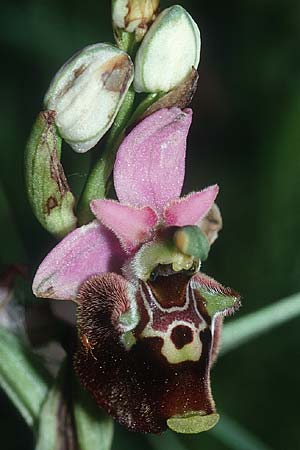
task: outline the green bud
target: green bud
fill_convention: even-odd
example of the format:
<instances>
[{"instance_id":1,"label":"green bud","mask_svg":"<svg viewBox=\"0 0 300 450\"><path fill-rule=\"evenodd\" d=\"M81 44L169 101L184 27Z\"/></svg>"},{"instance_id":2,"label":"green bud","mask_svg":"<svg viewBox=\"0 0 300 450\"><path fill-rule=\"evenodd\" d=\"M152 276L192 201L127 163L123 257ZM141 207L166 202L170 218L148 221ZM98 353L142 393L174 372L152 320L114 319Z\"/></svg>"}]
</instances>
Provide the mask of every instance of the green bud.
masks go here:
<instances>
[{"instance_id":1,"label":"green bud","mask_svg":"<svg viewBox=\"0 0 300 450\"><path fill-rule=\"evenodd\" d=\"M206 236L201 230L198 226L184 226L176 230L173 237L174 243L176 247L181 253L198 258L202 261L206 260L208 256L210 245Z\"/></svg>"},{"instance_id":2,"label":"green bud","mask_svg":"<svg viewBox=\"0 0 300 450\"><path fill-rule=\"evenodd\" d=\"M136 56L134 87L137 92L168 92L183 81L191 71L193 67L196 69L199 63L201 42L200 37L200 32L195 22L183 7L176 5L163 11L157 18L144 38Z\"/></svg>"},{"instance_id":3,"label":"green bud","mask_svg":"<svg viewBox=\"0 0 300 450\"><path fill-rule=\"evenodd\" d=\"M147 31L149 26L153 21L155 19L157 10L159 5L159 0L113 0L112 5L112 15L113 27L116 33L118 34L124 30L129 33L135 33L135 39L138 43L143 38Z\"/></svg>"},{"instance_id":4,"label":"green bud","mask_svg":"<svg viewBox=\"0 0 300 450\"><path fill-rule=\"evenodd\" d=\"M46 109L56 111L55 122L60 134L76 152L85 152L95 146L112 124L133 79L133 65L130 58L126 53L112 45L101 43L86 47L65 63L55 76L44 99Z\"/></svg>"},{"instance_id":5,"label":"green bud","mask_svg":"<svg viewBox=\"0 0 300 450\"><path fill-rule=\"evenodd\" d=\"M35 215L45 229L59 238L64 236L75 228L77 220L73 211L75 201L69 187L60 161L61 147L61 139L57 131L55 124L55 111L45 111L40 113L34 125L28 142L26 147L25 158L25 170L26 182L29 200Z\"/></svg>"}]
</instances>

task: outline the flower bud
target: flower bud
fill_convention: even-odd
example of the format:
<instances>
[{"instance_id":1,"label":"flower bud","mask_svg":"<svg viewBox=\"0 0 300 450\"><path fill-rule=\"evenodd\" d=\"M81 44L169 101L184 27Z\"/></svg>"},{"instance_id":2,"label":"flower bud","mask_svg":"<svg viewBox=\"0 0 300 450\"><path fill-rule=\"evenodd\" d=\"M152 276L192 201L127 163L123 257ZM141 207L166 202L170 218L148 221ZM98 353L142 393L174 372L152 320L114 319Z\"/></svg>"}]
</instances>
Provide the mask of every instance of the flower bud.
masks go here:
<instances>
[{"instance_id":1,"label":"flower bud","mask_svg":"<svg viewBox=\"0 0 300 450\"><path fill-rule=\"evenodd\" d=\"M75 201L73 195L70 190L61 164L59 159L61 151L61 139L57 132L55 124L55 111L45 111L40 113L34 125L26 148L25 159L25 164L26 182L29 200L36 217L46 230L58 237L62 237L68 233L76 227L76 218L73 211Z\"/></svg>"},{"instance_id":2,"label":"flower bud","mask_svg":"<svg viewBox=\"0 0 300 450\"><path fill-rule=\"evenodd\" d=\"M94 146L111 126L133 78L133 65L128 54L109 44L100 43L86 47L74 56L58 71L51 84L44 100L46 109L56 111L55 122L60 134L76 152L85 152Z\"/></svg>"},{"instance_id":3,"label":"flower bud","mask_svg":"<svg viewBox=\"0 0 300 450\"><path fill-rule=\"evenodd\" d=\"M200 49L201 43L200 36L200 32L196 24L186 10L179 5L175 5L163 11L157 18L144 38L136 56L134 87L137 92L158 92L162 91L167 92L182 82L192 69L192 67L197 68L200 57Z\"/></svg>"},{"instance_id":4,"label":"flower bud","mask_svg":"<svg viewBox=\"0 0 300 450\"><path fill-rule=\"evenodd\" d=\"M135 32L136 41L140 41L146 33L150 24L154 21L159 4L159 0L114 0L112 4L112 14L113 26L115 30L124 30L131 33Z\"/></svg>"}]
</instances>

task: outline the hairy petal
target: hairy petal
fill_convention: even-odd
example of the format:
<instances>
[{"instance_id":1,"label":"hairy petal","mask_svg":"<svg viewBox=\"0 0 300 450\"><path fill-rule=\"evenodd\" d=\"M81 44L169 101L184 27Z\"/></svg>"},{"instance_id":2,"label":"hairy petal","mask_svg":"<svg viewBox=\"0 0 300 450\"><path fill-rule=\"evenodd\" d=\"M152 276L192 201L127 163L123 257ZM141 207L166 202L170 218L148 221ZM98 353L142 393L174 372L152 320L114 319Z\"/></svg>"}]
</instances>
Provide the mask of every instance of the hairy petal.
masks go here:
<instances>
[{"instance_id":1,"label":"hairy petal","mask_svg":"<svg viewBox=\"0 0 300 450\"><path fill-rule=\"evenodd\" d=\"M109 271L119 272L125 256L120 246L118 241L109 230L105 229L99 222L95 220L89 224L76 229L65 238L48 254L39 267L35 276L33 283L33 292L37 297L67 300L75 300L79 286L91 275L97 274Z\"/></svg>"},{"instance_id":2,"label":"hairy petal","mask_svg":"<svg viewBox=\"0 0 300 450\"><path fill-rule=\"evenodd\" d=\"M192 193L179 199L171 200L164 210L164 218L167 226L177 226L196 225L208 212L212 206L217 195L219 189L217 185L213 185L201 191Z\"/></svg>"},{"instance_id":3,"label":"hairy petal","mask_svg":"<svg viewBox=\"0 0 300 450\"><path fill-rule=\"evenodd\" d=\"M200 272L193 276L191 283L192 288L199 294L200 301L204 303L206 311L211 318L218 314L222 314L224 316L231 314L240 307L240 294L232 289L231 288L222 286L219 282L208 276Z\"/></svg>"},{"instance_id":4,"label":"hairy petal","mask_svg":"<svg viewBox=\"0 0 300 450\"><path fill-rule=\"evenodd\" d=\"M148 116L133 129L123 141L118 151L114 171L114 182L119 201L138 207L148 205L155 209L158 213L162 212L164 204L171 199L180 195L184 178L186 142L188 132L192 118L192 111L188 109L182 110L175 108L162 109Z\"/></svg>"},{"instance_id":5,"label":"hairy petal","mask_svg":"<svg viewBox=\"0 0 300 450\"><path fill-rule=\"evenodd\" d=\"M125 251L129 253L137 249L140 244L150 239L152 235L152 231L158 220L157 214L149 207L137 208L131 207L112 200L93 200L91 203L91 209L93 213L99 221L116 235Z\"/></svg>"}]
</instances>

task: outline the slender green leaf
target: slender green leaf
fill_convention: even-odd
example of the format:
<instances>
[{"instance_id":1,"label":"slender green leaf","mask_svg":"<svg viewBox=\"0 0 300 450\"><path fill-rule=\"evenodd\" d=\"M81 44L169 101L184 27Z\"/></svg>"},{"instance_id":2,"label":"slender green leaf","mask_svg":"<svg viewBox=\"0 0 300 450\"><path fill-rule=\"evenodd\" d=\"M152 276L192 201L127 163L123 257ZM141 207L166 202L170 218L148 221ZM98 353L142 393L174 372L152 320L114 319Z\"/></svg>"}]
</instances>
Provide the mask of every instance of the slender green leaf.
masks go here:
<instances>
[{"instance_id":1,"label":"slender green leaf","mask_svg":"<svg viewBox=\"0 0 300 450\"><path fill-rule=\"evenodd\" d=\"M272 450L263 443L255 436L238 424L237 422L226 416L222 412L221 418L217 426L213 428L210 432L212 435L224 444L227 445L230 450Z\"/></svg>"},{"instance_id":2,"label":"slender green leaf","mask_svg":"<svg viewBox=\"0 0 300 450\"><path fill-rule=\"evenodd\" d=\"M77 449L76 442L76 437L71 414L71 399L67 388L71 386L67 382L68 371L66 362L64 362L52 387L49 392L41 411L39 423L38 438L36 448L36 450L59 450L64 449L73 450Z\"/></svg>"},{"instance_id":3,"label":"slender green leaf","mask_svg":"<svg viewBox=\"0 0 300 450\"><path fill-rule=\"evenodd\" d=\"M224 327L220 356L236 348L250 340L289 320L294 318L300 314L300 294L298 293L270 305L246 316L233 321Z\"/></svg>"},{"instance_id":4,"label":"slender green leaf","mask_svg":"<svg viewBox=\"0 0 300 450\"><path fill-rule=\"evenodd\" d=\"M110 450L112 444L113 434L113 420L101 410L83 389L74 378L74 391L73 395L74 403L74 413L79 449L82 450Z\"/></svg>"},{"instance_id":5,"label":"slender green leaf","mask_svg":"<svg viewBox=\"0 0 300 450\"><path fill-rule=\"evenodd\" d=\"M27 346L23 344L18 337L4 328L0 327L0 385L19 411L29 426L34 426L39 414L48 389L52 382L52 378L43 366L41 360L33 354Z\"/></svg>"}]
</instances>

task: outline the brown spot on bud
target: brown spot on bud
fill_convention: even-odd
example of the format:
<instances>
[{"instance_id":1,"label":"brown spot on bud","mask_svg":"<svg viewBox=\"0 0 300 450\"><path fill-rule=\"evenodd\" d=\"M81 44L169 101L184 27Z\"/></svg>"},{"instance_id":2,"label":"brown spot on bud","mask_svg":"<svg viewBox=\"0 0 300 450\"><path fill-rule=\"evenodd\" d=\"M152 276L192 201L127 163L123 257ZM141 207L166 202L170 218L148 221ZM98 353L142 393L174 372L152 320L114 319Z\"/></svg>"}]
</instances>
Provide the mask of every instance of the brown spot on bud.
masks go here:
<instances>
[{"instance_id":1,"label":"brown spot on bud","mask_svg":"<svg viewBox=\"0 0 300 450\"><path fill-rule=\"evenodd\" d=\"M76 79L85 71L86 67L83 63L81 66L74 70L73 75L74 73L74 79Z\"/></svg>"},{"instance_id":2,"label":"brown spot on bud","mask_svg":"<svg viewBox=\"0 0 300 450\"><path fill-rule=\"evenodd\" d=\"M126 55L121 55L110 59L107 63L101 66L101 77L103 82L104 88L110 91L114 92L118 92L121 94L123 94L126 88L129 79L131 75L131 65Z\"/></svg>"}]
</instances>

